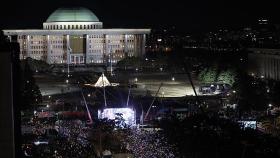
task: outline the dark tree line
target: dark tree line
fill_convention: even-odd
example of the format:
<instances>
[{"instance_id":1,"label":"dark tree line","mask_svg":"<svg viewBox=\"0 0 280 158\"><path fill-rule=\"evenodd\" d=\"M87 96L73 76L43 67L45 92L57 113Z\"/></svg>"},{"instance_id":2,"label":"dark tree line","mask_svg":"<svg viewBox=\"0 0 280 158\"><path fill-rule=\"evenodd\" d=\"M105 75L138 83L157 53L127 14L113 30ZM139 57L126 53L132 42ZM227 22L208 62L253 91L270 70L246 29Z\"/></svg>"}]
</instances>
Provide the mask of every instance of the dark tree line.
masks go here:
<instances>
[{"instance_id":1,"label":"dark tree line","mask_svg":"<svg viewBox=\"0 0 280 158\"><path fill-rule=\"evenodd\" d=\"M21 81L20 87L19 92L20 90L21 108L23 110L33 109L34 105L35 105L42 102L42 96L39 88L37 84L33 75L33 71L31 70L30 65L28 61L28 59L21 61L21 67L20 71L21 77L20 81Z\"/></svg>"},{"instance_id":2,"label":"dark tree line","mask_svg":"<svg viewBox=\"0 0 280 158\"><path fill-rule=\"evenodd\" d=\"M163 120L160 125L163 129L165 135L171 143L176 145L179 153L178 158L186 158L184 157L193 158L243 158L251 157L260 158L275 158L280 156L280 151L278 147L280 144L279 138L275 138L265 135L263 135L252 129L241 130L240 125L229 120L219 118L219 117L214 115L198 114L200 115L195 115L182 120L179 120L174 117L170 119Z\"/></svg>"}]
</instances>

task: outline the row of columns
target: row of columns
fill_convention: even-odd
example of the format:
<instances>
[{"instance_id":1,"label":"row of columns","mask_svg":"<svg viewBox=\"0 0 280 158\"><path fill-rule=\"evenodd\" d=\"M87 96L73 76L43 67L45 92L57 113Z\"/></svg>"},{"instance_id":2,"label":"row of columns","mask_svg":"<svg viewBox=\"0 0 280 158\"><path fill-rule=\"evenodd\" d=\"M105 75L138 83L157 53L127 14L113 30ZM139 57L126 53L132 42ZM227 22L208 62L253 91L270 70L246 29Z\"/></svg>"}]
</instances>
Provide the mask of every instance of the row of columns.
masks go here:
<instances>
[{"instance_id":1,"label":"row of columns","mask_svg":"<svg viewBox=\"0 0 280 158\"><path fill-rule=\"evenodd\" d=\"M134 47L135 55L137 56L145 54L145 50L146 36L145 34L141 35L135 35L134 42L137 42L138 47ZM50 35L46 35L47 43L47 59L46 57L47 63L51 63L52 46L51 43ZM89 35L83 35L83 38L86 38L85 43L86 41L86 51L83 56L84 58L84 63L90 63L89 54ZM66 36L66 43L67 63L71 63L71 55L70 40L70 36L68 35L63 35ZM104 35L105 40L103 50L103 56L109 56L110 53L112 53L111 50L110 45L108 42L108 35ZM26 46L27 51L26 49L27 54L26 55L27 57L31 57L31 52L30 35L27 35ZM124 36L124 40L125 44L124 51L126 54L128 51L128 46L127 48L128 40L128 35L125 34ZM105 61L103 60L103 62L107 62ZM80 63L80 58L79 61Z\"/></svg>"}]
</instances>

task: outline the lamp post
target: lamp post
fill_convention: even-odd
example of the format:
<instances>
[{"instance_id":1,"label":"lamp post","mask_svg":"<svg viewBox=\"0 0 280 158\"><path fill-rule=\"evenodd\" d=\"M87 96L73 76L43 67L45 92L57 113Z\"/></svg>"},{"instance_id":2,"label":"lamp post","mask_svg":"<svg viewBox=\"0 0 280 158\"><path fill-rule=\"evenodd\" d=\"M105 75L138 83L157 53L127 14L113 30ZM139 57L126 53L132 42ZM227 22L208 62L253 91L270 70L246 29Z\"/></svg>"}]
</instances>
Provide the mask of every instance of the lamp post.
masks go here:
<instances>
[{"instance_id":1,"label":"lamp post","mask_svg":"<svg viewBox=\"0 0 280 158\"><path fill-rule=\"evenodd\" d=\"M270 102L268 105L267 111L267 115L269 115L269 111L273 106Z\"/></svg>"},{"instance_id":2,"label":"lamp post","mask_svg":"<svg viewBox=\"0 0 280 158\"><path fill-rule=\"evenodd\" d=\"M71 77L70 76L69 72L70 73L69 63L70 65L70 56L71 58L70 54L72 53L72 49L70 48L69 41L69 34L67 37L67 48L68 46L67 53L67 78Z\"/></svg>"}]
</instances>

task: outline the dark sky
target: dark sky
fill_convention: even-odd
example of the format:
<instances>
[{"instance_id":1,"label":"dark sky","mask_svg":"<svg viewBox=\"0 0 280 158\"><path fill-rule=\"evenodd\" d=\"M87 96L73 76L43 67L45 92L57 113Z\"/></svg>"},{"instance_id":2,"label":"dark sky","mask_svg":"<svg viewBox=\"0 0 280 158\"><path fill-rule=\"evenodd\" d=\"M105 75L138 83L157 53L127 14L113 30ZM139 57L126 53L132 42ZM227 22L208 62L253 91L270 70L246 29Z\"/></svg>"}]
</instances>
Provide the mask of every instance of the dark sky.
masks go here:
<instances>
[{"instance_id":1,"label":"dark sky","mask_svg":"<svg viewBox=\"0 0 280 158\"><path fill-rule=\"evenodd\" d=\"M103 23L105 28L116 27L162 27L175 26L180 30L191 33L196 32L202 32L215 30L221 28L234 28L246 26L253 24L260 17L264 17L269 19L274 23L280 23L280 13L276 2L271 2L268 0L263 0L260 2L249 0L238 1L236 0L225 0L221 1L215 0L170 0L166 1L162 0L35 0L23 0L19 1L9 0L4 2L6 3L1 5L0 16L1 24L0 28L42 28L42 24L55 9L66 6L82 6L91 9L99 18Z\"/></svg>"}]
</instances>

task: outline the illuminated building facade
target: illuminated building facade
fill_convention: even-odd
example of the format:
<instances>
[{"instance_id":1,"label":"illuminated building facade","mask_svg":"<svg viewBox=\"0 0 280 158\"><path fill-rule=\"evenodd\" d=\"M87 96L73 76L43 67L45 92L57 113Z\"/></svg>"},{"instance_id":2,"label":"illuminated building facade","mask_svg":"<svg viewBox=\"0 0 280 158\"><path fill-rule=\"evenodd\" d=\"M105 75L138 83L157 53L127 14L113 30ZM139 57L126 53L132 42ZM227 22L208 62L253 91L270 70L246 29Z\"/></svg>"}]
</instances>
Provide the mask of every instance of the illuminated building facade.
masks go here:
<instances>
[{"instance_id":1,"label":"illuminated building facade","mask_svg":"<svg viewBox=\"0 0 280 158\"><path fill-rule=\"evenodd\" d=\"M103 29L103 23L99 21L95 14L85 8L60 8L51 14L43 25L43 29L30 30L26 29L22 30L3 30L5 35L12 39L12 36L17 36L17 40L20 45L20 59L24 59L28 57L39 60L43 60L50 64L65 64L68 62L71 64L101 64L110 63L115 64L123 58L133 56L141 56L145 54L146 35L150 33L150 29Z\"/></svg>"},{"instance_id":2,"label":"illuminated building facade","mask_svg":"<svg viewBox=\"0 0 280 158\"><path fill-rule=\"evenodd\" d=\"M266 79L280 80L280 49L270 49L254 48L250 48L251 53L248 54L249 62L248 73L253 76Z\"/></svg>"}]
</instances>

